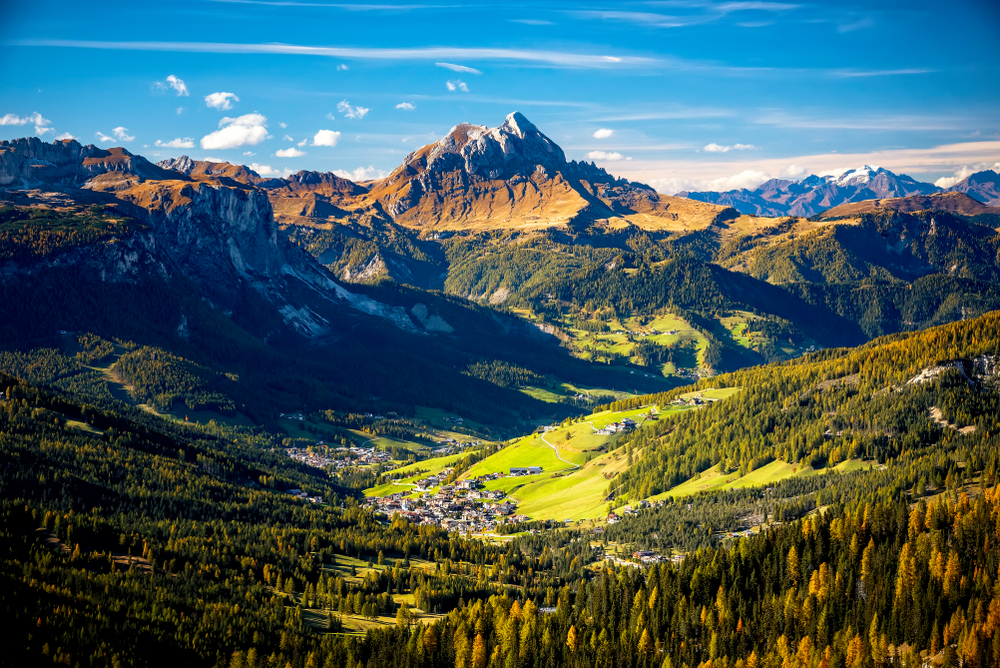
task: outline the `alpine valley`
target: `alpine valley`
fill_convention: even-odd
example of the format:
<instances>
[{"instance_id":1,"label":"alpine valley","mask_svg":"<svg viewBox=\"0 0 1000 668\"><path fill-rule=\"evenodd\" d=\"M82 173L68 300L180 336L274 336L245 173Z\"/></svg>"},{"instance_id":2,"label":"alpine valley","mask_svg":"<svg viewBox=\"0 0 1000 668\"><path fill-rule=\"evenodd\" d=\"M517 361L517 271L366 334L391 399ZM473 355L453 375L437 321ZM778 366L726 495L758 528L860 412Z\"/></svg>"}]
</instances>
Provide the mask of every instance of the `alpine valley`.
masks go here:
<instances>
[{"instance_id":1,"label":"alpine valley","mask_svg":"<svg viewBox=\"0 0 1000 668\"><path fill-rule=\"evenodd\" d=\"M1000 666L1000 197L996 172L976 172L946 191L873 166L798 181L772 180L753 190L669 196L576 160L516 111L495 127L460 123L440 140L412 152L386 178L360 182L311 170L268 178L243 165L179 157L154 163L127 150L29 138L0 142L0 570L5 630L0 665L515 668L566 666L617 668Z\"/></svg>"}]
</instances>

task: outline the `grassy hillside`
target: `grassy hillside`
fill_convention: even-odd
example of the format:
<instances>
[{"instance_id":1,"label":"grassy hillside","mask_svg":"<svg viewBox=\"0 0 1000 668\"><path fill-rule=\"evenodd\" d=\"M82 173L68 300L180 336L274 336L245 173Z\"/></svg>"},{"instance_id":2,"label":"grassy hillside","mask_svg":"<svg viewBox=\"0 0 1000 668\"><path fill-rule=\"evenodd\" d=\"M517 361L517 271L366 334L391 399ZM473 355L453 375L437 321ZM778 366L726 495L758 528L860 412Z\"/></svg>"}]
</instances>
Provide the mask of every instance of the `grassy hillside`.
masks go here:
<instances>
[{"instance_id":1,"label":"grassy hillside","mask_svg":"<svg viewBox=\"0 0 1000 668\"><path fill-rule=\"evenodd\" d=\"M997 402L997 393L980 391L994 387L996 379L991 360L1000 353L1000 313L994 312L973 320L957 323L910 335L897 335L877 340L856 349L829 350L783 364L728 374L712 379L712 385L744 388L727 400L698 411L664 420L627 438L641 456L635 465L615 480L610 491L636 499L649 497L671 490L719 464L719 475L740 474L724 481L730 483L777 459L799 467L821 469L859 458L884 462L914 449L955 438L978 438L989 429L991 406ZM677 400L683 392L674 392L613 404L613 410L649 402L665 403ZM932 407L942 411L950 425L977 427L969 435L939 428L929 415ZM929 368L936 383L911 381Z\"/></svg>"}]
</instances>

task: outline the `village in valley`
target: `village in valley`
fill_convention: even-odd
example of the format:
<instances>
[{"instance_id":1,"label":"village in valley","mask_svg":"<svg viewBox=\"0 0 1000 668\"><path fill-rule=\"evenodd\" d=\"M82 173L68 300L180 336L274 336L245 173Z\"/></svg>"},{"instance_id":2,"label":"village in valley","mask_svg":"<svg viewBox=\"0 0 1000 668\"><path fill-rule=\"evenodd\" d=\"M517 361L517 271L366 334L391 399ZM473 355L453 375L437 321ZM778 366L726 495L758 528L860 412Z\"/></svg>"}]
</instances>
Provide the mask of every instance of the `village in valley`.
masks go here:
<instances>
[{"instance_id":1,"label":"village in valley","mask_svg":"<svg viewBox=\"0 0 1000 668\"><path fill-rule=\"evenodd\" d=\"M621 437L671 414L702 407L738 392L738 388L688 393L661 407L649 405L615 412L607 410L538 427L526 436L506 442L492 442L453 430L464 426L462 417L438 414L433 425L409 422L409 427L422 428L425 440L419 443L370 435L367 430L354 430L352 439L295 439L282 449L292 459L305 465L323 469L332 477L368 472L374 482L366 491L364 505L388 522L401 517L415 524L437 526L451 532L495 538L557 525L591 530L595 541L601 541L606 528L629 516L664 505L666 498L616 501L607 496L607 482L626 466L631 456ZM605 555L612 562L635 565L681 560L684 556L630 549L623 553L616 551ZM312 503L322 501L299 490L289 491ZM286 417L300 425L308 421L304 414L293 414ZM382 416L363 415L365 421L383 420ZM736 538L744 534L736 533L720 538Z\"/></svg>"}]
</instances>

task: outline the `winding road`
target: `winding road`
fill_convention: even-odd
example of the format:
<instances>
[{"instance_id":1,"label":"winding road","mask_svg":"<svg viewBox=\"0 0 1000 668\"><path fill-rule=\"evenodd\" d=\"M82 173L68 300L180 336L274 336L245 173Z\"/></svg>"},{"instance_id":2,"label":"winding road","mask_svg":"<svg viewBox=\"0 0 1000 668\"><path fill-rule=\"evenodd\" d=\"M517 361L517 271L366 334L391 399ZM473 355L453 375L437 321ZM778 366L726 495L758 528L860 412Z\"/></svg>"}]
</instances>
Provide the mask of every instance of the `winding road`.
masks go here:
<instances>
[{"instance_id":1,"label":"winding road","mask_svg":"<svg viewBox=\"0 0 1000 668\"><path fill-rule=\"evenodd\" d=\"M561 457L557 447L545 438L545 434L544 431L541 435L541 440L554 450L556 457L561 461L568 464L574 468L579 468L580 466Z\"/></svg>"}]
</instances>

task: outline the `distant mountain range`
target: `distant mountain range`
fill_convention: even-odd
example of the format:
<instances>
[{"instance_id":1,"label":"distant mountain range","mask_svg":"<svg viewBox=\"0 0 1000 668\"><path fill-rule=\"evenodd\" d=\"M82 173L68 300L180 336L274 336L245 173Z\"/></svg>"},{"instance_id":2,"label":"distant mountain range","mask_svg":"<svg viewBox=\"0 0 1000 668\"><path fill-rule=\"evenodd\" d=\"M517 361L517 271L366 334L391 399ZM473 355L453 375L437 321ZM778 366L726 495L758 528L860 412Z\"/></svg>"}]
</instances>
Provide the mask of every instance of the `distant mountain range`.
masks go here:
<instances>
[{"instance_id":1,"label":"distant mountain range","mask_svg":"<svg viewBox=\"0 0 1000 668\"><path fill-rule=\"evenodd\" d=\"M472 403L468 416L510 429L526 419L554 413L543 401L564 402L563 390L543 400L519 390L520 377L608 390L662 388L699 374L794 357L811 348L853 345L873 336L925 327L1000 308L1000 266L996 254L1000 209L990 209L963 193L922 192L927 185L871 167L831 178L771 183L773 197L805 201L813 184L813 207L841 201L825 218L743 216L732 206L658 194L648 186L612 176L593 164L567 160L561 148L516 111L495 128L461 123L438 141L413 152L385 179L356 183L329 173L303 171L283 178L264 178L246 166L179 158L154 164L121 148L103 149L69 140L49 144L33 138L0 143L0 340L23 346L40 345L63 331L85 331L159 347L240 379L239 405L259 424L279 411L314 404L352 410L431 406L450 411ZM658 343L634 334L658 317L670 316L670 339ZM989 192L997 182L988 172L959 184L971 194ZM612 327L626 327L623 341L604 338ZM895 198L843 202L864 195Z\"/></svg>"},{"instance_id":2,"label":"distant mountain range","mask_svg":"<svg viewBox=\"0 0 1000 668\"><path fill-rule=\"evenodd\" d=\"M866 165L860 168L850 169L840 175L810 176L798 181L779 179L772 179L753 189L742 189L723 192L683 192L679 195L698 201L733 207L743 214L765 216L794 216L811 217L834 207L869 200L879 200L948 192L961 192L989 206L1000 206L1000 175L992 171L979 172L946 190L931 184L917 181L906 175L898 175L883 168Z\"/></svg>"}]
</instances>

